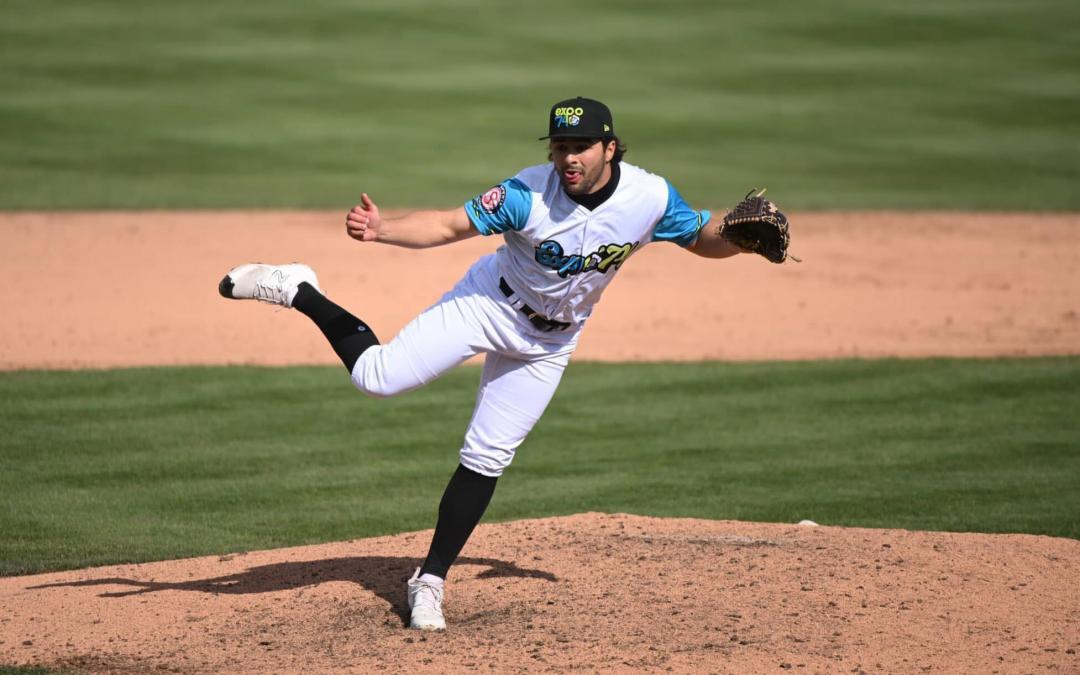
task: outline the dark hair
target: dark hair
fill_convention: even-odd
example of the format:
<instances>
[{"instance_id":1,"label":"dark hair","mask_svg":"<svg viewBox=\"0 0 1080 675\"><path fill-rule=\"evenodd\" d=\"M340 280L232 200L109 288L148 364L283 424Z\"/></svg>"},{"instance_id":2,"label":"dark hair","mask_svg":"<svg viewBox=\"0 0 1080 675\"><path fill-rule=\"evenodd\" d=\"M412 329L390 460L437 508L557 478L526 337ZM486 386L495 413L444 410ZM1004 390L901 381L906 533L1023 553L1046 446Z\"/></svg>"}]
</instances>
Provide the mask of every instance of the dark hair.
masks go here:
<instances>
[{"instance_id":1,"label":"dark hair","mask_svg":"<svg viewBox=\"0 0 1080 675\"><path fill-rule=\"evenodd\" d=\"M617 136L613 136L607 139L601 138L592 139L595 141L604 142L606 148L606 143L613 141L616 143L615 152L612 159L612 163L617 163L621 161L628 148L622 140ZM549 151L548 157L548 161L552 161L553 157Z\"/></svg>"},{"instance_id":2,"label":"dark hair","mask_svg":"<svg viewBox=\"0 0 1080 675\"><path fill-rule=\"evenodd\" d=\"M611 140L615 140L616 147L612 162L616 163L620 162L623 156L627 152L627 147L623 141L617 136L613 136Z\"/></svg>"}]
</instances>

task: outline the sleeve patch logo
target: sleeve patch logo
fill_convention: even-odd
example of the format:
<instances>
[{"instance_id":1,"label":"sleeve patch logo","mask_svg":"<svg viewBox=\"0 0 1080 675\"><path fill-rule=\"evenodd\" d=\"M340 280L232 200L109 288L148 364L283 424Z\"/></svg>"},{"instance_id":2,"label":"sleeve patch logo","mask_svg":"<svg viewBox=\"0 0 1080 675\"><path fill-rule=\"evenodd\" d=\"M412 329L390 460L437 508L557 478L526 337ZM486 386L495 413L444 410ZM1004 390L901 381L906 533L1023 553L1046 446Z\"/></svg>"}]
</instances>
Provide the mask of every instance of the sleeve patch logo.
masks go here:
<instances>
[{"instance_id":1,"label":"sleeve patch logo","mask_svg":"<svg viewBox=\"0 0 1080 675\"><path fill-rule=\"evenodd\" d=\"M502 185L498 185L493 187L478 198L478 203L482 210L489 214L493 214L498 211L505 201L506 197L506 188Z\"/></svg>"}]
</instances>

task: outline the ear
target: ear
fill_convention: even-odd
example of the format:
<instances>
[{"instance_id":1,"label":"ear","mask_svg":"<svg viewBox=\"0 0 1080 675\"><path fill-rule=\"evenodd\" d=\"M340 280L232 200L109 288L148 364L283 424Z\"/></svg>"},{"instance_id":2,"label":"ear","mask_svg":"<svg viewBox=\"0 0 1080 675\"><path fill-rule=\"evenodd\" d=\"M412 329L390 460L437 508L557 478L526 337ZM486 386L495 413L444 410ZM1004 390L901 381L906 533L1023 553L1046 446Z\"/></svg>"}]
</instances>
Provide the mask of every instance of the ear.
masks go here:
<instances>
[{"instance_id":1,"label":"ear","mask_svg":"<svg viewBox=\"0 0 1080 675\"><path fill-rule=\"evenodd\" d=\"M616 150L616 141L612 140L605 143L605 161L608 162L612 161Z\"/></svg>"}]
</instances>

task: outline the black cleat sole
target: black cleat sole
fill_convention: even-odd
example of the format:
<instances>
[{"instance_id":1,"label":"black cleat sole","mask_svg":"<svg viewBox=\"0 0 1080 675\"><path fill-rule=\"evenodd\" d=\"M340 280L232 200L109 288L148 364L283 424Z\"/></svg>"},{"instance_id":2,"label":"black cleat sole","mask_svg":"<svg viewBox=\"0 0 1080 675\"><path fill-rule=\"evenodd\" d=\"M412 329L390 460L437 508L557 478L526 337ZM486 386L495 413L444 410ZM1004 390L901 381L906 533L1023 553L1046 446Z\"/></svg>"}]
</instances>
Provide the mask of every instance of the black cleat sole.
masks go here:
<instances>
[{"instance_id":1,"label":"black cleat sole","mask_svg":"<svg viewBox=\"0 0 1080 675\"><path fill-rule=\"evenodd\" d=\"M234 287L234 283L230 276L226 275L219 283L219 294L223 297L231 299L236 299L232 292Z\"/></svg>"}]
</instances>

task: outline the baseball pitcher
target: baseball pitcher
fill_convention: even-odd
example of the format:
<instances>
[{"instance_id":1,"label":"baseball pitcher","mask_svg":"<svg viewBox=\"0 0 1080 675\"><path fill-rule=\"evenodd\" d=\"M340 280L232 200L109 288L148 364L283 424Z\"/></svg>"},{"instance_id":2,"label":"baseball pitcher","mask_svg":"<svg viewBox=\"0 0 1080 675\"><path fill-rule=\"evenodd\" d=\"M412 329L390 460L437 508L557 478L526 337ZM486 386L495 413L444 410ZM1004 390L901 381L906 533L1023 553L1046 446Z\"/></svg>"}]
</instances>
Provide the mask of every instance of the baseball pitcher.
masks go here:
<instances>
[{"instance_id":1,"label":"baseball pitcher","mask_svg":"<svg viewBox=\"0 0 1080 675\"><path fill-rule=\"evenodd\" d=\"M749 195L717 225L710 225L710 212L692 209L666 179L622 161L626 148L616 134L610 109L598 101L579 97L554 104L548 118L549 162L524 169L455 209L413 212L397 218L383 218L375 201L366 194L345 218L346 233L358 242L422 248L444 245L479 235L502 235L504 243L495 253L478 259L455 286L411 322L391 341L382 345L367 324L322 295L315 272L306 265L245 264L231 269L218 286L225 298L258 300L296 309L314 322L343 362L356 388L373 397L388 397L420 387L477 354L486 355L474 410L460 449L460 462L441 499L434 536L426 559L406 583L413 629L444 630L443 595L447 573L490 502L496 483L551 400L587 320L604 291L633 254L651 242L670 242L700 256L723 259L748 250L779 264L787 259L788 223L785 215L758 193Z\"/></svg>"}]
</instances>

